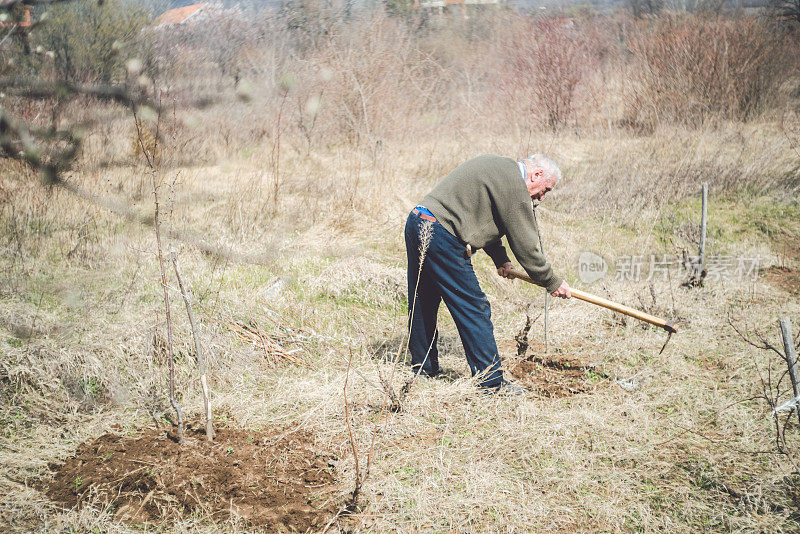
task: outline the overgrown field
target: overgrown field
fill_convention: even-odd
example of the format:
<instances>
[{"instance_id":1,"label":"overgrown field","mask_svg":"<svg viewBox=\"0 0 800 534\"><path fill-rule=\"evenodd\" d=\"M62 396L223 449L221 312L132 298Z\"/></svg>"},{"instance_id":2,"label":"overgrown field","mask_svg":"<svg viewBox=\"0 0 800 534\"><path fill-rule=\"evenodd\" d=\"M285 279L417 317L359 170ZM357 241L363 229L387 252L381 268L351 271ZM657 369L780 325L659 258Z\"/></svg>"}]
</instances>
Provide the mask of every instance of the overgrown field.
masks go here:
<instances>
[{"instance_id":1,"label":"overgrown field","mask_svg":"<svg viewBox=\"0 0 800 534\"><path fill-rule=\"evenodd\" d=\"M779 348L778 317L788 317L800 333L800 223L796 64L786 55L755 98L738 99L729 84L701 105L674 68L670 92L650 84L655 66L678 64L666 40L645 42L646 30L600 55L583 54L610 35L625 36L646 23L622 18L592 21L592 28L624 28L583 41L544 20L513 22L554 32L591 61L565 116L559 100L521 84L498 96L494 66L468 32L500 33L456 24L396 41L406 26L384 17L316 43L303 42L283 67L307 65L271 82L191 77L182 71L148 86L162 94L163 113L140 115L140 136L131 113L87 99L74 99L61 112L64 123L95 118L78 161L62 178L83 193L42 185L22 163L0 159L0 494L0 526L19 531L243 531L264 528L375 531L798 531L800 500L800 433L795 414L777 413L785 441L776 441L774 406L792 397L783 362L773 353L748 345L728 322L756 341L758 332ZM574 299L551 301L545 345L542 289L500 278L484 254L474 256L475 270L489 298L505 368L532 390L525 399L482 394L471 379L454 324L444 309L439 316L443 378L415 380L394 411L384 410L387 388L398 393L412 376L403 353L407 311L403 227L408 212L439 179L465 159L488 152L521 158L532 152L544 152L562 165L564 180L538 209L543 242L554 269L573 285L678 321L678 331L664 348L665 333ZM286 486L303 495L302 506L253 524L256 510L243 508L245 488L226 488L231 504L207 506L206 478L158 462L151 450L140 473L134 460L119 462L140 497L122 502L90 486L75 451L102 467L142 435L169 428L164 306L152 217L154 183L158 185L165 253L173 246L191 291L209 361L212 405L224 437L210 456L232 469L251 457L264 464L264 479L288 477L286 450L317 474ZM175 278L169 275L178 398L196 428L203 409L192 335ZM701 287L686 287L676 263L654 273L651 256L677 258L697 251L701 181L709 184L708 254L716 261ZM716 31L740 44L762 38L757 21L677 19L658 22L656 34L704 40L704 31ZM578 278L578 256L587 250L606 258L606 279L587 285ZM519 73L538 48L516 57L493 40L490 51ZM68 460L67 498L51 500L47 485ZM46 122L47 103L13 102L21 115ZM357 465L364 479L357 505L340 515L354 490ZM529 350L520 354L514 340L530 317ZM634 71L638 58L666 54L666 63ZM630 257L642 258L639 276L621 268ZM277 501L263 479L248 487ZM159 154L151 170L141 148ZM462 53L446 46L448 39L465 43ZM217 92L205 107L195 97ZM634 92L621 85L636 79Z\"/></svg>"}]
</instances>

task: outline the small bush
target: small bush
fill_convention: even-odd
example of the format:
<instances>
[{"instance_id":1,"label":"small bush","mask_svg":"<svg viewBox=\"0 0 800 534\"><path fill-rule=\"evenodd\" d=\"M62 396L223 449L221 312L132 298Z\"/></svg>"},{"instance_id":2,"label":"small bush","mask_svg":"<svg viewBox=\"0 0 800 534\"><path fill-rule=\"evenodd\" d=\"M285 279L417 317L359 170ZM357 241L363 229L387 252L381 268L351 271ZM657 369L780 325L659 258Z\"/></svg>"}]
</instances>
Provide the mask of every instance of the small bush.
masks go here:
<instances>
[{"instance_id":1,"label":"small bush","mask_svg":"<svg viewBox=\"0 0 800 534\"><path fill-rule=\"evenodd\" d=\"M135 3L125 3L120 0L107 0L100 5L95 0L81 0L53 7L50 16L37 35L45 49L53 52L53 65L59 78L77 81L97 81L108 82L125 76L126 49L134 42L142 28L148 23L148 13L142 6ZM47 62L40 67L46 68Z\"/></svg>"},{"instance_id":2,"label":"small bush","mask_svg":"<svg viewBox=\"0 0 800 534\"><path fill-rule=\"evenodd\" d=\"M700 122L712 117L746 121L777 99L779 89L791 73L787 67L790 45L786 37L769 28L762 22L753 18L706 18L698 16L681 16L642 22L630 33L627 43L633 59L632 82L627 109L630 122Z\"/></svg>"},{"instance_id":3,"label":"small bush","mask_svg":"<svg viewBox=\"0 0 800 534\"><path fill-rule=\"evenodd\" d=\"M437 97L436 85L440 82L441 74L427 55L416 47L413 38L403 24L379 14L363 22L352 24L349 32L332 35L324 46L287 65L287 73L292 81L289 93L294 123L310 143L313 138L324 133L326 139L355 143L375 149L384 139L394 135L402 136L407 132L411 121L426 110Z\"/></svg>"},{"instance_id":4,"label":"small bush","mask_svg":"<svg viewBox=\"0 0 800 534\"><path fill-rule=\"evenodd\" d=\"M565 124L573 113L573 102L576 89L584 80L587 74L596 68L599 62L597 47L592 47L588 36L573 19L536 18L524 22L517 28L507 49L508 67L504 77L504 89L513 106L524 113L544 121L552 129L556 130Z\"/></svg>"}]
</instances>

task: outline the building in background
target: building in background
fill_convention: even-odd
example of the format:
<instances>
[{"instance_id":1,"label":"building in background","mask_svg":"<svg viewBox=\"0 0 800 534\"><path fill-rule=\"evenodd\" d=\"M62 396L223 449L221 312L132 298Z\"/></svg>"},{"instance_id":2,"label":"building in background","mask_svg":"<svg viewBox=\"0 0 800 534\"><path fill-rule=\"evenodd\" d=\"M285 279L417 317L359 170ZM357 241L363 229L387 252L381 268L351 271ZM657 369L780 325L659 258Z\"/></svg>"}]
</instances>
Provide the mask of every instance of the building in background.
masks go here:
<instances>
[{"instance_id":1,"label":"building in background","mask_svg":"<svg viewBox=\"0 0 800 534\"><path fill-rule=\"evenodd\" d=\"M11 16L8 20L0 21L0 27L5 28L23 28L30 27L32 22L32 14L34 7L30 5L18 4L12 7ZM5 1L0 0L0 7L4 7L12 4L11 0Z\"/></svg>"},{"instance_id":2,"label":"building in background","mask_svg":"<svg viewBox=\"0 0 800 534\"><path fill-rule=\"evenodd\" d=\"M177 25L184 24L190 21L198 21L211 15L211 11L213 11L207 3L200 3L172 9L165 12L154 20L153 26L157 28L167 27Z\"/></svg>"},{"instance_id":3,"label":"building in background","mask_svg":"<svg viewBox=\"0 0 800 534\"><path fill-rule=\"evenodd\" d=\"M497 6L501 4L501 0L420 0L414 3L415 8L434 12L442 15L455 12L460 13L464 19L468 19L470 15L470 11L483 8L482 6Z\"/></svg>"}]
</instances>

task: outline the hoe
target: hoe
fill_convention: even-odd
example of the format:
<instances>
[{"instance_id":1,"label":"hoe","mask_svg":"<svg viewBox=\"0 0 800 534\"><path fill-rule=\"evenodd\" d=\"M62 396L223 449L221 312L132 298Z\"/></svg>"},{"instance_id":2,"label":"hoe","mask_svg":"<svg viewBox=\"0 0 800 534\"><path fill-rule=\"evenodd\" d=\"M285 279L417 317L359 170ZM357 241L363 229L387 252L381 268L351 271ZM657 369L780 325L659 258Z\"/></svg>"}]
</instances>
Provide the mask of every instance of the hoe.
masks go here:
<instances>
[{"instance_id":1,"label":"hoe","mask_svg":"<svg viewBox=\"0 0 800 534\"><path fill-rule=\"evenodd\" d=\"M670 334L677 332L674 322L670 320L666 320L647 313L609 300L574 288L570 288L571 295L576 298L632 317L659 327L664 329ZM514 278L518 278L527 282L534 283L529 276L518 271L511 271L510 275Z\"/></svg>"}]
</instances>

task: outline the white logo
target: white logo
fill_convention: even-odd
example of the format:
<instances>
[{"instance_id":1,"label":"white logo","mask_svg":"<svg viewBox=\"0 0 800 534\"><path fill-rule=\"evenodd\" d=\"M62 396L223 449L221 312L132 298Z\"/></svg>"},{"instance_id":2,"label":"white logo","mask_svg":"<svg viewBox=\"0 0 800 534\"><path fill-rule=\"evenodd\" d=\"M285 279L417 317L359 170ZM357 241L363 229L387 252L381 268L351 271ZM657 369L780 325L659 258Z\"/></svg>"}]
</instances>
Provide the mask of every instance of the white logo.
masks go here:
<instances>
[{"instance_id":1,"label":"white logo","mask_svg":"<svg viewBox=\"0 0 800 534\"><path fill-rule=\"evenodd\" d=\"M604 278L608 270L608 266L604 259L599 255L588 251L584 251L579 255L578 262L578 275L581 281L587 284L590 284L596 281Z\"/></svg>"}]
</instances>

